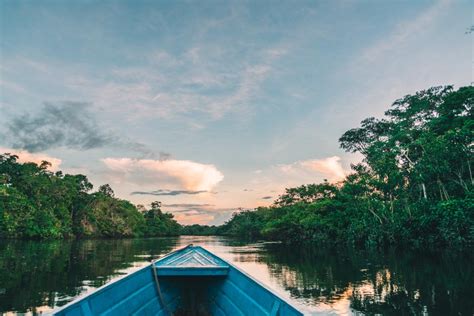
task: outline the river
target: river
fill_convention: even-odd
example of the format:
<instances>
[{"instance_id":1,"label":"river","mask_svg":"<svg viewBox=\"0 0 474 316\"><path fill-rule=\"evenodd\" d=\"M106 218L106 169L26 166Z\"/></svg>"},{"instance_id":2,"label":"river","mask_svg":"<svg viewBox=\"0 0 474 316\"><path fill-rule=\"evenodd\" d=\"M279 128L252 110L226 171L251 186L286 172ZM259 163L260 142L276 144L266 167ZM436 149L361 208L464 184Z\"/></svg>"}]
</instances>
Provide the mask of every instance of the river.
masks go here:
<instances>
[{"instance_id":1,"label":"river","mask_svg":"<svg viewBox=\"0 0 474 316\"><path fill-rule=\"evenodd\" d=\"M351 249L321 249L317 247L290 247L277 243L260 242L252 243L241 242L221 237L202 237L185 236L176 238L61 241L0 241L0 315L24 314L33 315L47 312L122 275L130 273L147 264L154 258L191 243L202 246L234 264L284 297L307 314L319 315L474 315L474 271L472 255L452 253L426 254L395 251L358 251Z\"/></svg>"}]
</instances>

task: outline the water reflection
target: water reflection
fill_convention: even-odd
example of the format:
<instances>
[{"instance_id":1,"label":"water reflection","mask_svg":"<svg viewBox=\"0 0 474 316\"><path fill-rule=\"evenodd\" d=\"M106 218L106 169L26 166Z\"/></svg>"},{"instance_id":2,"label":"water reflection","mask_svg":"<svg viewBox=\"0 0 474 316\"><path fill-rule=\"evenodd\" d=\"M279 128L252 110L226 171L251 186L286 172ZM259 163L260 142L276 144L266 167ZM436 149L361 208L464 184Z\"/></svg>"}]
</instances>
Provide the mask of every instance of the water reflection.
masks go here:
<instances>
[{"instance_id":1,"label":"water reflection","mask_svg":"<svg viewBox=\"0 0 474 316\"><path fill-rule=\"evenodd\" d=\"M381 254L380 252L357 252L353 250L335 251L326 251L315 248L308 248L297 250L279 245L267 245L267 251L260 257L269 267L271 273L292 296L304 301L306 305L314 306L314 313L339 314L354 314L358 312L370 315L380 314L385 315L473 315L474 305L472 298L474 277L473 273L472 256L448 253L435 255L425 255L407 252L402 253L393 251Z\"/></svg>"},{"instance_id":2,"label":"water reflection","mask_svg":"<svg viewBox=\"0 0 474 316\"><path fill-rule=\"evenodd\" d=\"M35 313L49 310L55 306L63 305L75 297L94 288L101 286L113 278L121 274L126 273L129 268L137 268L147 262L151 257L168 252L176 246L178 239L164 239L146 240L130 239L128 240L96 240L74 241L0 241L0 312L14 311Z\"/></svg>"},{"instance_id":3,"label":"water reflection","mask_svg":"<svg viewBox=\"0 0 474 316\"><path fill-rule=\"evenodd\" d=\"M473 315L474 304L470 297L474 290L472 256L455 254L445 254L433 256L408 253L385 252L363 252L351 250L326 250L310 247L289 247L274 243L246 243L218 237L182 237L178 238L112 240L62 241L39 242L35 241L0 241L0 312L17 312L35 314L64 304L77 296L100 286L122 274L131 272L146 264L153 258L190 243L202 245L234 264L309 314L340 315L366 314L403 315Z\"/></svg>"}]
</instances>

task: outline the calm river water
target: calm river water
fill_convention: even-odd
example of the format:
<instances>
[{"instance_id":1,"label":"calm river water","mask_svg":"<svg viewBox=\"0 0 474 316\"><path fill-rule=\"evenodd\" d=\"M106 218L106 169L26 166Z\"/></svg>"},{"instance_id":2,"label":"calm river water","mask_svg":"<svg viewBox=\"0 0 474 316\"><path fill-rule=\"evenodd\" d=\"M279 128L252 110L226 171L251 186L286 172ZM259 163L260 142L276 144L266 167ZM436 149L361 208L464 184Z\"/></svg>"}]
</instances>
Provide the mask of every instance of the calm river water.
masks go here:
<instances>
[{"instance_id":1,"label":"calm river water","mask_svg":"<svg viewBox=\"0 0 474 316\"><path fill-rule=\"evenodd\" d=\"M308 314L318 315L474 315L474 274L473 259L471 255L450 254L426 255L394 252L378 253L349 250L324 250L316 248L289 247L276 243L243 243L220 237L184 237L177 238L64 241L0 241L0 314L8 315L26 313L30 315L47 312L70 301L76 297L147 264L151 259L188 244L201 245L234 264L268 286Z\"/></svg>"}]
</instances>

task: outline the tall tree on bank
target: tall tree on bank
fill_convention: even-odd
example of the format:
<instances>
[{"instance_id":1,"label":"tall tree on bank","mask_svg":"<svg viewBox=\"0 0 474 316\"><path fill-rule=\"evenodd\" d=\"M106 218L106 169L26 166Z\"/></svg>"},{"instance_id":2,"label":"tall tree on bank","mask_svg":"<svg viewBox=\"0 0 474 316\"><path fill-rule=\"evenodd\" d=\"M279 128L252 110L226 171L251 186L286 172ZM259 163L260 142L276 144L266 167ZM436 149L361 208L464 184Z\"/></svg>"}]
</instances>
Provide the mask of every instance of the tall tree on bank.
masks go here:
<instances>
[{"instance_id":1,"label":"tall tree on bank","mask_svg":"<svg viewBox=\"0 0 474 316\"><path fill-rule=\"evenodd\" d=\"M472 167L474 131L473 100L474 87L464 87L455 92L452 86L432 88L397 100L386 113L386 118L379 120L372 118L364 120L361 127L346 132L340 139L341 147L351 152L361 152L364 156L364 162L376 175L380 181L378 189L382 191L386 200L401 197L406 193L411 201L426 200L445 201L458 197L465 197L472 191L473 179Z\"/></svg>"},{"instance_id":2,"label":"tall tree on bank","mask_svg":"<svg viewBox=\"0 0 474 316\"><path fill-rule=\"evenodd\" d=\"M382 119L370 118L363 120L360 127L347 131L340 139L341 147L349 152L363 154L363 162L353 166L353 173L339 184L311 184L289 189L271 207L257 209L252 223L258 224L261 237L291 242L344 243L368 245L406 245L417 248L446 246L461 247L472 245L474 241L473 153L474 147L474 87L464 87L456 90L452 86L436 87L396 100ZM226 225L228 234L237 235L249 214L243 213L235 215Z\"/></svg>"}]
</instances>

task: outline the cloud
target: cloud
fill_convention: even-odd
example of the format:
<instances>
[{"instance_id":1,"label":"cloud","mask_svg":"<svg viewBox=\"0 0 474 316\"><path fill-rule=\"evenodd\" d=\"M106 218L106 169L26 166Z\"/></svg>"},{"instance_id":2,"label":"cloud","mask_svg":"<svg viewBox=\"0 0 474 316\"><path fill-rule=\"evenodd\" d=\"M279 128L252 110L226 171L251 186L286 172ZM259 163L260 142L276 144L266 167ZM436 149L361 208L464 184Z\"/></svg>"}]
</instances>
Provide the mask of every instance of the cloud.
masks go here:
<instances>
[{"instance_id":1,"label":"cloud","mask_svg":"<svg viewBox=\"0 0 474 316\"><path fill-rule=\"evenodd\" d=\"M201 69L203 72L193 73L186 72L177 74L168 70L171 78L166 82L146 74L150 69L139 71L145 74L140 77L132 74L124 81L109 82L100 86L100 90L95 88L95 98L99 105L116 110L122 108L128 112L133 108L133 115L138 117L149 116L155 116L168 119L185 116L194 113L203 113L210 119L218 119L231 112L239 112L245 109L248 103L258 93L261 84L268 76L271 70L270 65L257 63L238 70L234 73L223 73L218 70ZM152 66L159 72L161 67ZM123 74L129 73L125 69ZM89 85L98 85L93 82ZM189 65L191 70L193 65Z\"/></svg>"},{"instance_id":2,"label":"cloud","mask_svg":"<svg viewBox=\"0 0 474 316\"><path fill-rule=\"evenodd\" d=\"M124 158L106 158L101 160L107 167L111 175L123 181L127 181L133 183L141 185L147 184L152 185L165 185L169 186L174 185L179 185L183 190L159 190L140 194L165 195L190 194L196 194L211 191L217 184L223 180L224 176L213 164L203 164L187 160L175 160L171 159L167 160L138 159Z\"/></svg>"},{"instance_id":3,"label":"cloud","mask_svg":"<svg viewBox=\"0 0 474 316\"><path fill-rule=\"evenodd\" d=\"M31 153L27 151L23 150L18 150L4 147L0 147L0 154L7 153L13 154L18 156L18 161L22 163L29 162L33 162L40 165L42 161L47 161L51 163L51 167L49 169L52 171L58 171L61 164L62 160L45 154L39 153Z\"/></svg>"},{"instance_id":4,"label":"cloud","mask_svg":"<svg viewBox=\"0 0 474 316\"><path fill-rule=\"evenodd\" d=\"M410 39L414 38L420 34L425 33L427 28L431 26L439 15L446 11L447 6L453 1L447 0L441 0L434 3L431 7L424 11L415 18L398 24L393 31L393 32L367 49L363 55L363 59L369 63L374 61L375 59L382 58L386 60L385 53L398 48Z\"/></svg>"},{"instance_id":5,"label":"cloud","mask_svg":"<svg viewBox=\"0 0 474 316\"><path fill-rule=\"evenodd\" d=\"M215 205L211 204L198 204L186 203L183 203L179 204L165 204L161 205L164 207L179 208L187 208L204 207L212 207Z\"/></svg>"},{"instance_id":6,"label":"cloud","mask_svg":"<svg viewBox=\"0 0 474 316\"><path fill-rule=\"evenodd\" d=\"M185 225L190 225L195 224L206 225L208 224L214 220L214 216L210 214L206 214L193 211L189 211L189 212L182 213L178 213L174 214L174 219L176 219L180 224Z\"/></svg>"},{"instance_id":7,"label":"cloud","mask_svg":"<svg viewBox=\"0 0 474 316\"><path fill-rule=\"evenodd\" d=\"M344 179L346 175L346 173L340 162L341 158L337 156L333 156L328 158L320 159L314 159L310 160L300 161L290 164L284 164L278 166L280 171L286 174L314 173L320 174L324 176L331 181L338 181Z\"/></svg>"},{"instance_id":8,"label":"cloud","mask_svg":"<svg viewBox=\"0 0 474 316\"><path fill-rule=\"evenodd\" d=\"M184 216L188 216L199 215L203 213L196 210L183 210L183 211Z\"/></svg>"},{"instance_id":9,"label":"cloud","mask_svg":"<svg viewBox=\"0 0 474 316\"><path fill-rule=\"evenodd\" d=\"M222 98L217 99L209 104L208 112L216 119L220 118L229 112L234 111L240 106L240 109L245 109L247 100L253 99L260 89L260 84L265 80L272 69L268 64L258 64L248 67L241 72L240 81L233 93Z\"/></svg>"},{"instance_id":10,"label":"cloud","mask_svg":"<svg viewBox=\"0 0 474 316\"><path fill-rule=\"evenodd\" d=\"M284 192L285 188L294 187L310 183L319 183L326 179L332 182L342 181L349 172L345 170L341 163L341 158L337 156L327 157L328 158L303 160L287 164L280 164L271 166L267 168L260 174L254 175L254 177L250 182L251 186L259 188L258 192L263 192L266 196L252 194L255 198L254 202L255 206L261 205L267 201L274 197L274 195L270 196L271 193Z\"/></svg>"},{"instance_id":11,"label":"cloud","mask_svg":"<svg viewBox=\"0 0 474 316\"><path fill-rule=\"evenodd\" d=\"M153 49L140 52L133 51L134 60L143 61L134 65L123 63L119 66L103 67L99 71L97 67L85 67L81 64L69 64L58 61L52 63L46 60L35 60L18 57L10 58L5 62L9 77L14 78L14 74L20 72L36 82L38 89L25 85L19 85L10 79L0 82L8 90L18 95L33 93L36 100L46 93L42 88L44 76L48 76L48 98L60 98L66 93L85 96L89 100L93 100L94 107L106 110L109 115L127 120L136 120L154 118L162 118L174 121L193 129L204 128L211 121L217 120L229 114L241 113L245 115L255 110L253 100L260 95L262 85L273 73L277 61L287 54L288 49L279 46L255 49L241 56L243 60L231 57L241 50L234 47L226 47L204 42L195 42L193 46L187 47L179 51L168 49Z\"/></svg>"},{"instance_id":12,"label":"cloud","mask_svg":"<svg viewBox=\"0 0 474 316\"><path fill-rule=\"evenodd\" d=\"M29 114L25 114L12 118L10 123L7 123L7 138L13 147L27 150L30 152L36 152L62 146L81 150L102 147L106 144L112 141L111 137L101 132L96 122L91 115L87 112L88 103L78 102L63 102L60 104L45 103L41 111L33 115Z\"/></svg>"},{"instance_id":13,"label":"cloud","mask_svg":"<svg viewBox=\"0 0 474 316\"><path fill-rule=\"evenodd\" d=\"M4 79L0 79L0 86L1 88L10 90L20 94L26 94L28 93L26 89L22 86L12 81L8 81Z\"/></svg>"},{"instance_id":14,"label":"cloud","mask_svg":"<svg viewBox=\"0 0 474 316\"><path fill-rule=\"evenodd\" d=\"M345 178L346 174L340 162L341 158L337 156L335 156L322 159L308 160L300 162L301 166L308 169L312 171L318 172L328 176L329 179L341 180L341 179Z\"/></svg>"},{"instance_id":15,"label":"cloud","mask_svg":"<svg viewBox=\"0 0 474 316\"><path fill-rule=\"evenodd\" d=\"M287 49L279 47L257 50L243 62L228 63L229 55L234 53L234 48L230 49L201 43L182 52L173 54L161 49L145 53L139 56L147 62L146 66L122 66L95 77L72 78L68 83L71 87L84 91L95 100L95 104L110 111L126 113L129 118L157 117L169 119L178 119L191 127L202 127L207 121L219 119L230 113L247 113L253 105L249 102L259 95L262 83L272 74L274 63L287 53Z\"/></svg>"},{"instance_id":16,"label":"cloud","mask_svg":"<svg viewBox=\"0 0 474 316\"><path fill-rule=\"evenodd\" d=\"M64 101L56 103L45 103L40 111L34 114L27 113L12 118L6 125L6 132L4 136L13 148L26 150L32 153L60 147L81 150L85 150L110 146L127 148L141 153L150 155L151 153L145 145L122 138L121 138L106 130L97 122L89 109L92 104L83 102Z\"/></svg>"},{"instance_id":17,"label":"cloud","mask_svg":"<svg viewBox=\"0 0 474 316\"><path fill-rule=\"evenodd\" d=\"M186 225L193 224L219 225L224 223L225 221L229 219L232 213L237 212L241 210L241 208L217 208L211 205L209 207L202 205L183 209L175 210L166 210L174 215L176 220L182 224Z\"/></svg>"},{"instance_id":18,"label":"cloud","mask_svg":"<svg viewBox=\"0 0 474 316\"><path fill-rule=\"evenodd\" d=\"M204 214L217 214L225 212L234 212L241 209L240 207L227 207L229 208L221 207L215 207L214 205L208 204L182 204L182 209L175 210L171 210L168 212L177 213L183 213L188 212L191 210ZM173 206L170 208L180 208L177 206ZM163 205L163 207L171 207L168 205ZM187 206L185 205L196 205L194 206ZM171 204L174 205L181 205L179 204Z\"/></svg>"},{"instance_id":19,"label":"cloud","mask_svg":"<svg viewBox=\"0 0 474 316\"><path fill-rule=\"evenodd\" d=\"M149 195L162 196L166 196L187 195L194 195L202 193L206 193L208 191L201 190L203 191L197 191L177 190L158 190L154 191L135 191L130 194L133 195Z\"/></svg>"}]
</instances>

